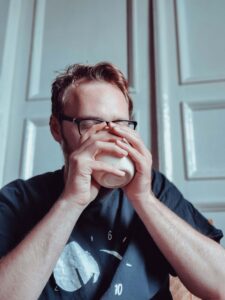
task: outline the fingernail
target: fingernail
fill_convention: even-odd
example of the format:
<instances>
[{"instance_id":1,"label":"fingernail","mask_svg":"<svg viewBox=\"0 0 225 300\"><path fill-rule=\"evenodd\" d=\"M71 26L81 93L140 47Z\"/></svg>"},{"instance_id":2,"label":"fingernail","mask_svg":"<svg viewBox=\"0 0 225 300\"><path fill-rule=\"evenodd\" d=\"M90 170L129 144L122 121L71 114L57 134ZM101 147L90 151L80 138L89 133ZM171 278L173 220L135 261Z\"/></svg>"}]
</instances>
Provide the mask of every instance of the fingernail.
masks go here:
<instances>
[{"instance_id":1,"label":"fingernail","mask_svg":"<svg viewBox=\"0 0 225 300\"><path fill-rule=\"evenodd\" d=\"M119 171L121 175L121 176L125 176L126 172L125 174L125 171L123 171L119 170Z\"/></svg>"},{"instance_id":2,"label":"fingernail","mask_svg":"<svg viewBox=\"0 0 225 300\"><path fill-rule=\"evenodd\" d=\"M122 140L124 143L129 144L126 138L123 137Z\"/></svg>"},{"instance_id":3,"label":"fingernail","mask_svg":"<svg viewBox=\"0 0 225 300\"><path fill-rule=\"evenodd\" d=\"M122 151L122 154L125 156L129 155L128 154L128 152L126 151Z\"/></svg>"}]
</instances>

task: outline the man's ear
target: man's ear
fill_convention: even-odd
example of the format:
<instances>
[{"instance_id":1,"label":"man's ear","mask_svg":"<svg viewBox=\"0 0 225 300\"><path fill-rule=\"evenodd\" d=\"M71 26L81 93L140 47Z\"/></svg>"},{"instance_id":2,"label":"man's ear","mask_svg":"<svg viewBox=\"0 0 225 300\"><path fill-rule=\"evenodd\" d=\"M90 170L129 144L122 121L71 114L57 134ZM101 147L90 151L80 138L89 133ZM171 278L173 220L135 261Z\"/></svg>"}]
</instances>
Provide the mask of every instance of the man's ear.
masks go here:
<instances>
[{"instance_id":1,"label":"man's ear","mask_svg":"<svg viewBox=\"0 0 225 300\"><path fill-rule=\"evenodd\" d=\"M49 124L50 126L51 133L54 138L57 142L61 143L62 139L61 128L59 120L55 117L56 116L51 115Z\"/></svg>"}]
</instances>

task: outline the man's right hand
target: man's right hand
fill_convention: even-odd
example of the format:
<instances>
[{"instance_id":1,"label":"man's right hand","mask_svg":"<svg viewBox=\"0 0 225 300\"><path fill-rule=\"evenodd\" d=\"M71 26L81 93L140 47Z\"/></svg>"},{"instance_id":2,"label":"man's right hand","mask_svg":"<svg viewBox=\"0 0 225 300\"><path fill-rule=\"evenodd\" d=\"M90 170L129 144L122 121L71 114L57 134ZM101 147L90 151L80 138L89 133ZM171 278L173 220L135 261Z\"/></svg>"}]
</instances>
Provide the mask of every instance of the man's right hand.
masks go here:
<instances>
[{"instance_id":1,"label":"man's right hand","mask_svg":"<svg viewBox=\"0 0 225 300\"><path fill-rule=\"evenodd\" d=\"M101 152L105 152L114 156L121 157L128 155L127 151L121 148L116 144L116 140L121 138L108 132L108 128L105 122L91 127L81 138L79 147L68 156L65 168L65 172L64 176L65 180L65 186L62 197L71 201L75 201L75 204L79 206L83 209L92 201L95 199L99 191L100 187L94 180L92 176L93 171L104 171L119 176L124 176L125 173L113 167L106 163L95 160L96 155Z\"/></svg>"}]
</instances>

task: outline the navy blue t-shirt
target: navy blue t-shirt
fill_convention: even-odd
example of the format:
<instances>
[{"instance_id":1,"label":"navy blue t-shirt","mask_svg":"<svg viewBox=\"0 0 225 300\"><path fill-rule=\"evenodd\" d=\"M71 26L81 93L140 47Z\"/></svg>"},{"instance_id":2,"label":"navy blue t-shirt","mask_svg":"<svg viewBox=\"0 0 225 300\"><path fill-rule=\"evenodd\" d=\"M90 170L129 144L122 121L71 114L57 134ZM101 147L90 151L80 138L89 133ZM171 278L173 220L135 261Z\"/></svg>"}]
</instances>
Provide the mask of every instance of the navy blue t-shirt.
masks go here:
<instances>
[{"instance_id":1,"label":"navy blue t-shirt","mask_svg":"<svg viewBox=\"0 0 225 300\"><path fill-rule=\"evenodd\" d=\"M172 299L169 290L169 274L176 275L173 269L161 253L130 204L126 196L121 189L101 189L97 197L84 211L75 226L66 245L55 266L52 274L39 299L43 300L54 299L105 300L122 299L127 300ZM26 181L17 180L4 187L0 193L0 257L6 254L21 241L24 237L49 210L60 195L63 189L63 171L60 170L52 173L48 173L34 177ZM212 226L181 194L174 185L167 180L161 173L153 171L152 189L157 198L178 215L199 231L215 240L219 241L223 235L221 231Z\"/></svg>"}]
</instances>

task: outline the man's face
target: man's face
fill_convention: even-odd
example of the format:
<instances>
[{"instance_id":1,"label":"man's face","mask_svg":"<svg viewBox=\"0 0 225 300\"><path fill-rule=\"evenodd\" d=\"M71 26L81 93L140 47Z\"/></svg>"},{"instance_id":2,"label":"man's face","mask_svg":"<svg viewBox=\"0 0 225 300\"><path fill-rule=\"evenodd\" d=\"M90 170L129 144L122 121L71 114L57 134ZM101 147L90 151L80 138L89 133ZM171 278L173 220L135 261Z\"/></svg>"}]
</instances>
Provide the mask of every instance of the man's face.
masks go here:
<instances>
[{"instance_id":1,"label":"man's face","mask_svg":"<svg viewBox=\"0 0 225 300\"><path fill-rule=\"evenodd\" d=\"M128 103L120 89L116 86L113 85L106 82L93 81L89 82L80 82L77 86L73 85L69 86L65 92L64 97L64 114L76 118L98 118L107 121L111 121L119 119L124 119L129 120L129 112ZM80 139L81 138L78 130L77 125L67 121L63 121L61 126L63 142L62 148L66 156L71 153L79 147Z\"/></svg>"}]
</instances>

